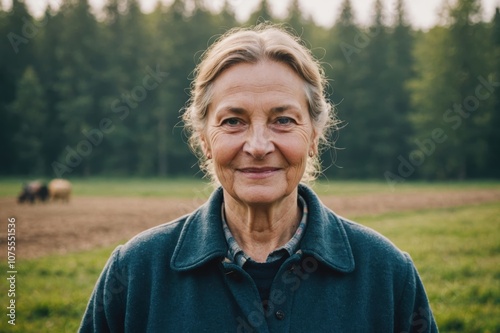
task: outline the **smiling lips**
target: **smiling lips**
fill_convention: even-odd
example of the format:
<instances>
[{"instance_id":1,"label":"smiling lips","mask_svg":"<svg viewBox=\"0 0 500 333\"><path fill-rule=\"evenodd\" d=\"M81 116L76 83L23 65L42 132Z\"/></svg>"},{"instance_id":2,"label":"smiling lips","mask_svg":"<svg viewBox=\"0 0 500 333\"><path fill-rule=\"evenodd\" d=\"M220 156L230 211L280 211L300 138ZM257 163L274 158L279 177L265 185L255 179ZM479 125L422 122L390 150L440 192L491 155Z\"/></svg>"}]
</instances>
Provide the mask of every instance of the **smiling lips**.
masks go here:
<instances>
[{"instance_id":1,"label":"smiling lips","mask_svg":"<svg viewBox=\"0 0 500 333\"><path fill-rule=\"evenodd\" d=\"M274 174L277 171L281 170L280 168L270 167L251 167L249 168L244 168L238 169L236 170L240 172L251 178L264 178Z\"/></svg>"}]
</instances>

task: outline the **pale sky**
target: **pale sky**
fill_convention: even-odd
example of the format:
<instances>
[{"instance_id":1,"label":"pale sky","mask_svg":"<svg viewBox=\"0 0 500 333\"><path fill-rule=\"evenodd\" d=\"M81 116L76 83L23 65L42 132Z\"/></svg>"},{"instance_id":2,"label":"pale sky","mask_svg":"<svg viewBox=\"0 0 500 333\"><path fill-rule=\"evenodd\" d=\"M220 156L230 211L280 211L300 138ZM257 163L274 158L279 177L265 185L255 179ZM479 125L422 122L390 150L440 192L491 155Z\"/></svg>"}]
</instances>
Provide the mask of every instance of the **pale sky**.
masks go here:
<instances>
[{"instance_id":1,"label":"pale sky","mask_svg":"<svg viewBox=\"0 0 500 333\"><path fill-rule=\"evenodd\" d=\"M438 12L444 1L456 1L454 0L406 0L406 3L408 15L414 27L425 29L435 25L438 21ZM331 26L339 14L340 5L344 0L300 0L301 9L306 13L312 15L317 24L325 26ZM373 4L376 0L351 0L359 23L366 24L370 21L373 11ZM259 4L260 0L227 0L229 4L236 8L237 19L246 20ZM35 15L40 15L44 11L47 1L57 7L60 0L25 0L29 5ZM485 19L490 20L494 13L496 7L500 7L500 0L481 0ZM269 0L275 15L281 17L286 14L286 9L291 0ZM143 10L147 12L152 10L157 2L161 1L168 4L173 0L140 0L142 5ZM396 0L383 0L388 17L393 17ZM106 0L89 0L92 6L97 10L102 7ZM219 8L223 5L223 0L209 0L215 10ZM11 0L0 0L6 6L10 6Z\"/></svg>"}]
</instances>

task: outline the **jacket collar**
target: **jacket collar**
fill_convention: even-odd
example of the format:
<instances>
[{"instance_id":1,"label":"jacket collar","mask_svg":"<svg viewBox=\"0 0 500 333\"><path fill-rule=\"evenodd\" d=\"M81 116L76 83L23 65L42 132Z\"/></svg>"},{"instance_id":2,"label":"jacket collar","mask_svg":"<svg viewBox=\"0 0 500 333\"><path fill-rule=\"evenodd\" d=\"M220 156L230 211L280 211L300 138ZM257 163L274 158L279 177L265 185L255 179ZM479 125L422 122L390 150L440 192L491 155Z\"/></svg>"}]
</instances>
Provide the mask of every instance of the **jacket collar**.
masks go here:
<instances>
[{"instance_id":1,"label":"jacket collar","mask_svg":"<svg viewBox=\"0 0 500 333\"><path fill-rule=\"evenodd\" d=\"M307 228L302 240L300 248L305 253L311 255L327 266L338 271L347 273L354 271L355 263L350 244L343 224L338 216L325 206L322 203L314 192L308 187L304 185L299 185L299 192L306 201L309 211Z\"/></svg>"},{"instance_id":2,"label":"jacket collar","mask_svg":"<svg viewBox=\"0 0 500 333\"><path fill-rule=\"evenodd\" d=\"M223 200L223 193L222 188L217 188L207 202L187 218L176 245L170 264L172 269L178 271L187 271L201 266L215 259L223 260L227 254L228 248L222 227L221 212L221 207ZM328 267L341 272L350 272L354 270L354 261L351 248L345 231L338 217L321 203L319 199L311 189L304 185L299 185L299 192L307 202L309 214L308 219L308 224L300 246L303 253L311 255Z\"/></svg>"}]
</instances>

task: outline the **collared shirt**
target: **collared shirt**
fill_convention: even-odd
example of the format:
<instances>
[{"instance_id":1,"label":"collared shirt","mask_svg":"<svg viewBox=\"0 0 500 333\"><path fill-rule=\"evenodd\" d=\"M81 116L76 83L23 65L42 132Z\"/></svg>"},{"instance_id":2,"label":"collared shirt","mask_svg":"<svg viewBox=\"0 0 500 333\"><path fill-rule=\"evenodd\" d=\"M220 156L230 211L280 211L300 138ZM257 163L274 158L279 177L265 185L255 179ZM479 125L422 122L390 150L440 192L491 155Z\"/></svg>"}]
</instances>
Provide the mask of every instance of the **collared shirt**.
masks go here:
<instances>
[{"instance_id":1,"label":"collared shirt","mask_svg":"<svg viewBox=\"0 0 500 333\"><path fill-rule=\"evenodd\" d=\"M298 199L298 203L302 210L302 218L296 231L290 240L286 244L270 253L265 262L273 262L282 258L287 254L291 256L299 249L299 245L305 230L307 223L308 208L304 199L299 194ZM224 203L222 203L222 223L225 236L229 248L227 256L230 260L241 267L251 258L243 251L233 236L229 228L225 218Z\"/></svg>"}]
</instances>

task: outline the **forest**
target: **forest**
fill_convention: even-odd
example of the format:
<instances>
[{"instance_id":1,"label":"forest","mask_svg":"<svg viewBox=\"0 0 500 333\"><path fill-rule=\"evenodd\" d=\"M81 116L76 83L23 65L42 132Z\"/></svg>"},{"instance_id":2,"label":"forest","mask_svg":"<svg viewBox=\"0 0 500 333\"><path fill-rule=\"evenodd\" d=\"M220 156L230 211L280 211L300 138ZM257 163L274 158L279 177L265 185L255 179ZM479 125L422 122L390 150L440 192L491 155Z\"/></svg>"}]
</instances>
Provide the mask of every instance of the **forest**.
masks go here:
<instances>
[{"instance_id":1,"label":"forest","mask_svg":"<svg viewBox=\"0 0 500 333\"><path fill-rule=\"evenodd\" d=\"M330 179L381 179L393 184L412 179L435 180L500 179L500 8L490 20L483 19L480 0L458 0L443 8L439 22L425 31L414 28L409 22L404 0L398 0L394 18L388 16L380 0L375 0L371 22L367 25L359 24L350 0L343 0L340 13L331 27L323 27L304 15L297 0L291 1L286 18L276 18L265 0L246 22L237 21L233 8L227 1L221 11L210 10L202 0L176 0L168 5L160 4L150 13L141 12L138 0L108 0L101 13L95 14L86 0L62 0L58 8L48 7L43 16L34 18L23 1L13 0L10 9L0 8L0 107L0 176L44 177L117 176L201 177L196 158L189 149L180 116L189 98L189 89L195 67L206 47L233 26L249 26L268 21L280 23L300 36L323 65L329 82L328 95L342 123L341 128L330 136L331 145L322 151L323 177Z\"/></svg>"}]
</instances>

